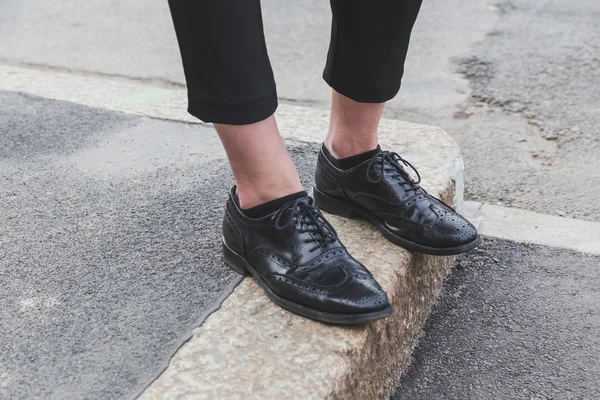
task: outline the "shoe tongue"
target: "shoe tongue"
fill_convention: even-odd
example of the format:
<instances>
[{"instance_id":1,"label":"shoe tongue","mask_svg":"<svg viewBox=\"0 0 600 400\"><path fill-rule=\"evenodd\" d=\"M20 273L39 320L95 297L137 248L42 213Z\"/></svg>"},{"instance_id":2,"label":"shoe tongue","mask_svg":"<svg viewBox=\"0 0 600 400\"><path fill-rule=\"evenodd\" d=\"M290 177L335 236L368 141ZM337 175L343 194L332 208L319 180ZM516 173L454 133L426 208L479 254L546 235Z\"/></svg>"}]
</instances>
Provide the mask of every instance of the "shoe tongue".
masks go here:
<instances>
[{"instance_id":1,"label":"shoe tongue","mask_svg":"<svg viewBox=\"0 0 600 400\"><path fill-rule=\"evenodd\" d=\"M404 165L400 164L402 163L398 161L393 161L389 159L387 159L385 163L394 168L399 168L399 173L404 179L408 181L412 181L412 179L409 173L406 169Z\"/></svg>"},{"instance_id":2,"label":"shoe tongue","mask_svg":"<svg viewBox=\"0 0 600 400\"><path fill-rule=\"evenodd\" d=\"M326 237L330 235L329 231L332 229L325 220L325 222L313 219L314 218L322 217L319 209L315 205L314 201L311 197L307 196L307 197L299 200L299 202L305 203L309 205L313 209L313 213L318 215L311 217L306 214L308 213L302 213L300 217L297 221L299 225L310 228L311 227L317 229L310 234L316 236L322 240L326 240ZM322 227L326 231L320 232L318 227Z\"/></svg>"},{"instance_id":3,"label":"shoe tongue","mask_svg":"<svg viewBox=\"0 0 600 400\"><path fill-rule=\"evenodd\" d=\"M300 202L304 203L311 206L314 206L314 201L311 196L308 195L300 199Z\"/></svg>"},{"instance_id":4,"label":"shoe tongue","mask_svg":"<svg viewBox=\"0 0 600 400\"><path fill-rule=\"evenodd\" d=\"M396 179L400 178L401 179L412 187L414 187L415 181L406 167L399 161L397 161L393 162L392 160L388 159L384 162L394 169L399 168L398 174ZM419 191L423 190L419 186ZM405 186L406 189L409 186ZM418 184L415 185L418 186Z\"/></svg>"},{"instance_id":5,"label":"shoe tongue","mask_svg":"<svg viewBox=\"0 0 600 400\"><path fill-rule=\"evenodd\" d=\"M314 209L314 211L318 213L317 209L316 209L314 200L311 196L307 196L300 198L296 199L296 203L302 203ZM315 221L312 221L312 218L308 217L306 213L301 213L301 218L298 219L298 222L302 224L311 225L315 225ZM298 206L297 204L296 209Z\"/></svg>"},{"instance_id":6,"label":"shoe tongue","mask_svg":"<svg viewBox=\"0 0 600 400\"><path fill-rule=\"evenodd\" d=\"M279 205L278 209L278 213L286 213L291 215L296 213L305 214L299 209L302 208L300 204L304 204L310 207L314 204L311 197L305 192L300 192L303 194L300 196L298 196L291 200ZM303 217L296 222L301 222L305 219Z\"/></svg>"}]
</instances>

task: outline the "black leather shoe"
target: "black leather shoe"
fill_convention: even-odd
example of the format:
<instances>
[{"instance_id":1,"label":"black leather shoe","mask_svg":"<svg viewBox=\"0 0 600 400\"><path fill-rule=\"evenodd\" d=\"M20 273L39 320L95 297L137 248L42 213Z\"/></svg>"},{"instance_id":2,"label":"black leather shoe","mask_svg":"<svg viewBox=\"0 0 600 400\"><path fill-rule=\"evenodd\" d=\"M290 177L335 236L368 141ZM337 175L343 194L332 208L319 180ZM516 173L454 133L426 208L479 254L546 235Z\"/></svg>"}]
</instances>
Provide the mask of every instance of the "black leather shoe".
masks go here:
<instances>
[{"instance_id":1,"label":"black leather shoe","mask_svg":"<svg viewBox=\"0 0 600 400\"><path fill-rule=\"evenodd\" d=\"M391 316L392 308L385 293L366 268L352 257L340 241L334 229L324 218L311 197L305 197L289 202L276 212L266 217L256 219L245 217L235 200L235 186L227 203L223 225L223 250L225 262L240 274L250 273L272 301L284 308L299 315L327 323L344 324L359 324Z\"/></svg>"},{"instance_id":2,"label":"black leather shoe","mask_svg":"<svg viewBox=\"0 0 600 400\"><path fill-rule=\"evenodd\" d=\"M314 197L320 208L328 212L346 217L363 216L373 222L388 240L409 250L434 255L450 255L463 253L479 245L481 241L474 226L448 206L438 199L430 195L419 186L420 176L413 166L394 152L381 151L378 146L379 151L373 158L355 167L345 170L337 168L327 157L322 148L319 154L315 179ZM404 167L410 167L416 174L418 180L414 181Z\"/></svg>"}]
</instances>

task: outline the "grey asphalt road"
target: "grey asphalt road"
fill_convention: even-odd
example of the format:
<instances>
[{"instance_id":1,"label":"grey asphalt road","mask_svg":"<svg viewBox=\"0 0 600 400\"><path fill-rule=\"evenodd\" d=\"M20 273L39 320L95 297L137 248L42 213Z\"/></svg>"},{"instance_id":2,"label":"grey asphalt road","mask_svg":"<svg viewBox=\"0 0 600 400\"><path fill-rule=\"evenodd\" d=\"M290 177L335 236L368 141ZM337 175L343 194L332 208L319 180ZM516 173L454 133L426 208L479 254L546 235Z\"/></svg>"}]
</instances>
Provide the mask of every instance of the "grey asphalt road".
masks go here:
<instances>
[{"instance_id":1,"label":"grey asphalt road","mask_svg":"<svg viewBox=\"0 0 600 400\"><path fill-rule=\"evenodd\" d=\"M242 278L225 266L221 256L221 215L232 181L223 150L212 129L179 123L150 120L21 94L0 92L0 285L0 399L101 399L132 398L159 374L177 348ZM290 148L308 188L314 169L318 147L290 142Z\"/></svg>"},{"instance_id":2,"label":"grey asphalt road","mask_svg":"<svg viewBox=\"0 0 600 400\"><path fill-rule=\"evenodd\" d=\"M422 338L413 355L413 361L396 392L393 400L472 399L600 399L600 257L563 250L486 238L483 245L471 253L459 257L455 271L445 283L440 301L429 318Z\"/></svg>"},{"instance_id":3,"label":"grey asphalt road","mask_svg":"<svg viewBox=\"0 0 600 400\"><path fill-rule=\"evenodd\" d=\"M600 139L596 129L600 122L600 99L598 95L600 39L600 6L596 0L576 0L567 3L556 0L425 0L414 32L401 94L387 106L386 116L441 126L454 136L461 146L465 158L468 199L519 207L550 214L560 212L572 217L600 221L600 204L589 200L600 196L600 163L596 156L600 148ZM81 0L23 0L0 3L0 62L42 68L57 68L82 73L117 75L146 80L158 85L182 85L184 81L166 2L98 0L86 1L84 8ZM263 0L264 19L270 54L282 101L327 108L329 97L328 88L320 78L328 45L330 16L327 0L309 0L298 2Z\"/></svg>"}]
</instances>

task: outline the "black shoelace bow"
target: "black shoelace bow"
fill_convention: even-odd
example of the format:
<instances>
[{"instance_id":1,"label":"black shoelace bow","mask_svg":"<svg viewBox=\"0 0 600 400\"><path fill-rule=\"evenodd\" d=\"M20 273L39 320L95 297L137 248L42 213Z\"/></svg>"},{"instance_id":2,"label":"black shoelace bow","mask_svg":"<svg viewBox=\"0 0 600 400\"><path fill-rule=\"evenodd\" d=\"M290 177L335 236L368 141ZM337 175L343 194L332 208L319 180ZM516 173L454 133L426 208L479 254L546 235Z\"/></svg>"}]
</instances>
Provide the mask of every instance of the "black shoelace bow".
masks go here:
<instances>
[{"instance_id":1,"label":"black shoelace bow","mask_svg":"<svg viewBox=\"0 0 600 400\"><path fill-rule=\"evenodd\" d=\"M315 242L317 244L308 251L311 252L319 248L324 249L330 244L337 240L337 234L334 229L323 217L318 210L312 198L307 201L306 198L301 198L286 204L271 218L275 219L275 225L277 229L296 229L300 233L310 233L311 238L305 240L305 243Z\"/></svg>"},{"instance_id":2,"label":"black shoelace bow","mask_svg":"<svg viewBox=\"0 0 600 400\"><path fill-rule=\"evenodd\" d=\"M368 181L372 183L379 183L383 180L385 172L395 172L392 178L398 179L401 186L409 185L405 189L406 192L411 191L417 192L420 188L419 183L422 181L420 175L414 166L395 152L383 151L369 161L366 174ZM400 165L400 161L406 166L411 168L417 174L417 181L413 180L407 171ZM372 178L370 172L373 166L379 167L381 173L376 178Z\"/></svg>"}]
</instances>

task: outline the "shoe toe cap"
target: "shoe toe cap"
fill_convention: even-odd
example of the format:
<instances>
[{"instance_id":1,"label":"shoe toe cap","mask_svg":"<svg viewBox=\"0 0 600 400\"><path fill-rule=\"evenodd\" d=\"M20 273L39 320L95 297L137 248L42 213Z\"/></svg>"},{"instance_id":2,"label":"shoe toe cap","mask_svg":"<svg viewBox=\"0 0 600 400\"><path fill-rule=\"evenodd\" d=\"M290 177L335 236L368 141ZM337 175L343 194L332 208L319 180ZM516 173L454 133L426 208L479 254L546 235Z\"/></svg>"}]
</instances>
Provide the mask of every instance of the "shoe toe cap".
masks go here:
<instances>
[{"instance_id":1,"label":"shoe toe cap","mask_svg":"<svg viewBox=\"0 0 600 400\"><path fill-rule=\"evenodd\" d=\"M269 287L277 296L315 310L321 312L346 315L363 315L382 310L391 306L385 292L364 266L350 256L346 255L335 259L331 259L307 272L299 269L290 275L271 274L266 276Z\"/></svg>"},{"instance_id":2,"label":"shoe toe cap","mask_svg":"<svg viewBox=\"0 0 600 400\"><path fill-rule=\"evenodd\" d=\"M453 212L444 212L437 222L434 231L439 240L443 241L445 245L452 246L465 244L473 241L477 239L478 235L477 231L473 225L467 220L458 214Z\"/></svg>"},{"instance_id":3,"label":"shoe toe cap","mask_svg":"<svg viewBox=\"0 0 600 400\"><path fill-rule=\"evenodd\" d=\"M372 277L367 277L359 274L354 276L351 284L344 289L336 293L331 294L331 301L336 303L336 308L341 312L350 314L367 313L383 309L390 306L389 300L386 293Z\"/></svg>"}]
</instances>

